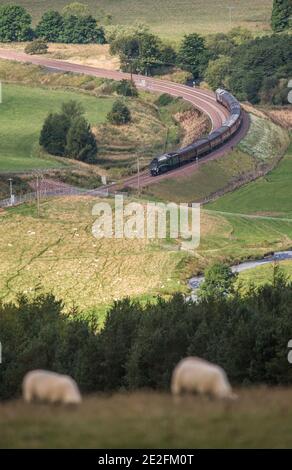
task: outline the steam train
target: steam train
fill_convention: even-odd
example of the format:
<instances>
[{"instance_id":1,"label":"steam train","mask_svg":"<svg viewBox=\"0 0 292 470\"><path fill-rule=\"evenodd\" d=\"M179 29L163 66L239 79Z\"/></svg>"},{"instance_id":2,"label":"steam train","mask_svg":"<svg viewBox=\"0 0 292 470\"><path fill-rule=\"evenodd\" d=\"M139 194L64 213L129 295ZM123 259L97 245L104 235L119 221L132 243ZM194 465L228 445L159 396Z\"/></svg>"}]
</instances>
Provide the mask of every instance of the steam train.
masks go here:
<instances>
[{"instance_id":1,"label":"steam train","mask_svg":"<svg viewBox=\"0 0 292 470\"><path fill-rule=\"evenodd\" d=\"M230 114L221 127L213 131L207 136L185 147L174 152L167 153L153 159L150 164L150 175L155 176L181 166L194 160L198 160L216 148L222 145L236 133L240 126L242 121L242 111L239 103L234 96L225 90L221 89L216 89L216 100L229 110Z\"/></svg>"}]
</instances>

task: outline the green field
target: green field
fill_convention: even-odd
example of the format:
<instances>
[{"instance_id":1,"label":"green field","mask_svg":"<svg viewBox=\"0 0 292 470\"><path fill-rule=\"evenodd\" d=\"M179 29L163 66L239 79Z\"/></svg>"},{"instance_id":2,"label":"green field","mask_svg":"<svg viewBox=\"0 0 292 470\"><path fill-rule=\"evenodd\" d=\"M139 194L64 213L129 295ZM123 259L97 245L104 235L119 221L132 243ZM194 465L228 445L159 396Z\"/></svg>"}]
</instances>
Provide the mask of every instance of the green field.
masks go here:
<instances>
[{"instance_id":1,"label":"green field","mask_svg":"<svg viewBox=\"0 0 292 470\"><path fill-rule=\"evenodd\" d=\"M76 100L82 103L86 111L86 118L93 124L104 122L107 113L111 108L113 100L104 98L96 98L72 92L63 91L59 91L8 84L3 84L3 101L0 107L0 171L25 171L34 169L58 167L62 165L52 159L44 159L38 158L38 140L40 131L46 115L50 112L55 112L59 110L62 102L70 100Z\"/></svg>"},{"instance_id":2,"label":"green field","mask_svg":"<svg viewBox=\"0 0 292 470\"><path fill-rule=\"evenodd\" d=\"M228 31L230 27L229 10L230 2L224 2L217 0L163 0L158 3L154 0L88 0L84 3L89 5L93 14L101 10L112 15L114 24L131 24L135 21L145 22L151 26L154 31L162 36L171 40L180 39L184 34L197 31L206 34L221 31ZM233 9L232 14L232 26L243 26L258 32L269 29L272 0L259 0L255 2L251 0L232 0ZM46 2L42 0L18 0L18 4L25 6L33 16L34 22L38 20L44 11L51 8L61 10L66 4L71 3L67 0L50 0ZM10 2L0 0L1 5Z\"/></svg>"},{"instance_id":3,"label":"green field","mask_svg":"<svg viewBox=\"0 0 292 470\"><path fill-rule=\"evenodd\" d=\"M277 167L263 178L247 185L232 193L227 194L213 203L208 204L207 208L212 210L236 213L267 215L292 218L292 143L285 156Z\"/></svg>"},{"instance_id":4,"label":"green field","mask_svg":"<svg viewBox=\"0 0 292 470\"><path fill-rule=\"evenodd\" d=\"M151 392L146 393L118 394L108 397L103 395L87 397L79 409L73 410L42 405L25 405L20 400L0 404L0 448L167 448L291 448L292 423L291 388L281 389L256 388L238 390L239 400L229 406L221 402L211 401L204 397L186 397L176 404L170 395Z\"/></svg>"},{"instance_id":5,"label":"green field","mask_svg":"<svg viewBox=\"0 0 292 470\"><path fill-rule=\"evenodd\" d=\"M268 284L272 284L273 278L273 274L274 266L272 263L266 265L260 266L256 268L250 269L243 272L239 275L238 279L241 284L243 284L243 288L244 288L252 283L257 286L260 286ZM292 278L292 260L289 260L279 262L282 271L287 277L291 282Z\"/></svg>"}]
</instances>

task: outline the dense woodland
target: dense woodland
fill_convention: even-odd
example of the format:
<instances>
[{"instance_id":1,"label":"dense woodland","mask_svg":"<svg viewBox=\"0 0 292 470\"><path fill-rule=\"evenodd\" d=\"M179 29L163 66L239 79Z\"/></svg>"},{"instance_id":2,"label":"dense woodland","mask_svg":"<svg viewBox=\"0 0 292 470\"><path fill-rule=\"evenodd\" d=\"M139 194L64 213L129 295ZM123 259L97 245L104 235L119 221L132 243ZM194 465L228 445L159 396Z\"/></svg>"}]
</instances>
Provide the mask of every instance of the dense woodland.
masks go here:
<instances>
[{"instance_id":1,"label":"dense woodland","mask_svg":"<svg viewBox=\"0 0 292 470\"><path fill-rule=\"evenodd\" d=\"M27 371L39 368L53 370L71 375L77 380L83 392L108 391L146 387L157 389L168 389L173 366L185 355L198 355L223 366L233 384L241 385L258 384L292 384L292 367L288 362L288 342L292 337L292 286L276 267L273 282L258 289L251 287L243 297L234 286L234 279L226 268L217 266L208 271L198 303L186 302L180 294L169 300L157 299L157 303L144 306L128 299L114 303L107 315L104 326L98 325L98 317L94 312L90 313L73 311L65 316L62 304L51 295L37 293L31 299L21 295L16 304L1 304L0 309L0 329L3 348L3 362L0 369L0 398L5 399L19 395L22 378Z\"/></svg>"}]
</instances>

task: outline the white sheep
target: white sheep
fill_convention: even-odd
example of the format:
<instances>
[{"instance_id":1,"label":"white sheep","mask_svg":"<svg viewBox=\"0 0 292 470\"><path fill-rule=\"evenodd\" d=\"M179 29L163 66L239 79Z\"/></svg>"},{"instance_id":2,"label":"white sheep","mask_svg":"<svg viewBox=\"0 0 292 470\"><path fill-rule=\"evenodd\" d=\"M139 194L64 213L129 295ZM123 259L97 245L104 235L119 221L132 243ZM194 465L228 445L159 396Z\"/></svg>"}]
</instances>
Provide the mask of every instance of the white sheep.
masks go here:
<instances>
[{"instance_id":1,"label":"white sheep","mask_svg":"<svg viewBox=\"0 0 292 470\"><path fill-rule=\"evenodd\" d=\"M26 402L31 402L35 400L43 401L51 403L62 403L68 405L81 403L82 400L80 392L76 383L71 377L48 371L42 370L35 370L27 373L25 376L22 384L23 398Z\"/></svg>"},{"instance_id":2,"label":"white sheep","mask_svg":"<svg viewBox=\"0 0 292 470\"><path fill-rule=\"evenodd\" d=\"M172 375L171 390L173 395L179 395L184 392L191 393L207 394L213 397L223 399L236 399L237 397L232 393L232 389L225 372L222 368L203 359L196 357L187 357L180 361L175 368Z\"/></svg>"}]
</instances>

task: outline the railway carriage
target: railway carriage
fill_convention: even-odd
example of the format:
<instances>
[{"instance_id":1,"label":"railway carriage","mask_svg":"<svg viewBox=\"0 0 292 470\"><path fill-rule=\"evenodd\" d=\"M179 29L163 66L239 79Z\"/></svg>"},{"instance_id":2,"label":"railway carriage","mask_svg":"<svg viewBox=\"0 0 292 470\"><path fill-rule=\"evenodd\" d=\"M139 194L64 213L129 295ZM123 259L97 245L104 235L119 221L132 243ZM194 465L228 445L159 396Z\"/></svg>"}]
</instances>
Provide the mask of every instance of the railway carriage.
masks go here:
<instances>
[{"instance_id":1,"label":"railway carriage","mask_svg":"<svg viewBox=\"0 0 292 470\"><path fill-rule=\"evenodd\" d=\"M198 140L192 144L175 152L168 153L158 157L154 158L150 164L150 175L155 176L178 167L194 160L200 159L214 149L223 144L237 132L242 122L242 112L240 104L232 94L222 89L217 89L215 93L217 102L218 102L228 109L230 116L226 119L221 127L213 131L206 137Z\"/></svg>"}]
</instances>

